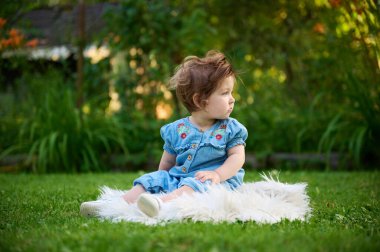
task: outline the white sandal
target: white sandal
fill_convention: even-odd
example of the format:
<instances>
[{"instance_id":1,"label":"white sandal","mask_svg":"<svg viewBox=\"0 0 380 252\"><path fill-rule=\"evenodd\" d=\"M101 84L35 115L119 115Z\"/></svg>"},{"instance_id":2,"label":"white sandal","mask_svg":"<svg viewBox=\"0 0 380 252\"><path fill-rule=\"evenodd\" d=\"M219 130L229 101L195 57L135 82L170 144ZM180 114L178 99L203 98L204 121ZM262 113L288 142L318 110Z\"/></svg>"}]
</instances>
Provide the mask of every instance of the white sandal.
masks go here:
<instances>
[{"instance_id":1,"label":"white sandal","mask_svg":"<svg viewBox=\"0 0 380 252\"><path fill-rule=\"evenodd\" d=\"M102 207L104 207L104 205L105 203L101 201L90 201L86 202L83 202L80 207L80 212L82 216L87 217L95 217L99 216L99 212Z\"/></svg>"},{"instance_id":2,"label":"white sandal","mask_svg":"<svg viewBox=\"0 0 380 252\"><path fill-rule=\"evenodd\" d=\"M151 194L147 193L144 193L140 195L137 201L137 205L140 210L145 214L150 217L154 217L157 216L161 208L162 200L157 197Z\"/></svg>"}]
</instances>

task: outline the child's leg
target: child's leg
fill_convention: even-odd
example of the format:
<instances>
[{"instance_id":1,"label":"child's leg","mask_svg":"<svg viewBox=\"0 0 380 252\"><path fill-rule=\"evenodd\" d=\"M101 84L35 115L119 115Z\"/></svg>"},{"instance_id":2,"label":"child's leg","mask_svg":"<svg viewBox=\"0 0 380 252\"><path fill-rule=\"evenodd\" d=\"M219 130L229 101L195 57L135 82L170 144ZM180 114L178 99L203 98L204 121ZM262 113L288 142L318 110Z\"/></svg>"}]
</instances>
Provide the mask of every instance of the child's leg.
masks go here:
<instances>
[{"instance_id":1,"label":"child's leg","mask_svg":"<svg viewBox=\"0 0 380 252\"><path fill-rule=\"evenodd\" d=\"M141 194L146 192L146 191L142 185L138 184L131 189L124 195L123 194L123 199L129 203L130 204L136 202L137 199Z\"/></svg>"},{"instance_id":2,"label":"child's leg","mask_svg":"<svg viewBox=\"0 0 380 252\"><path fill-rule=\"evenodd\" d=\"M128 191L123 197L124 200L129 203L135 203L140 195L148 191L151 193L158 193L161 191L167 190L170 188L164 188L164 185L170 185L174 184L177 185L170 176L167 171L159 170L161 171L157 171L145 174L137 179L132 183L134 184L133 188Z\"/></svg>"},{"instance_id":3,"label":"child's leg","mask_svg":"<svg viewBox=\"0 0 380 252\"><path fill-rule=\"evenodd\" d=\"M137 205L140 210L147 215L151 217L158 215L159 211L160 211L162 202L166 202L174 199L186 193L190 194L194 192L194 190L190 187L185 185L181 187L171 192L171 193L160 196L156 196L149 194L143 194L138 198Z\"/></svg>"},{"instance_id":4,"label":"child's leg","mask_svg":"<svg viewBox=\"0 0 380 252\"><path fill-rule=\"evenodd\" d=\"M166 202L174 199L180 196L185 193L188 194L190 194L194 192L194 190L190 187L185 185L177 189L170 193L163 195L159 197L163 202Z\"/></svg>"}]
</instances>

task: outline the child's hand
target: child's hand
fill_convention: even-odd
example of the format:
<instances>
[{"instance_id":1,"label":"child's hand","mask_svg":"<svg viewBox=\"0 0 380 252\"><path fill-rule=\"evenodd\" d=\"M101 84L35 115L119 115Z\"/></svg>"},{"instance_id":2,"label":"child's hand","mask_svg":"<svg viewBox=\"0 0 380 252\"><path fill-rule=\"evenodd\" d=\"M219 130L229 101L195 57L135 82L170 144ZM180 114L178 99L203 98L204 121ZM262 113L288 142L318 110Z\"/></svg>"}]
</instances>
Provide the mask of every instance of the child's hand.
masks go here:
<instances>
[{"instance_id":1,"label":"child's hand","mask_svg":"<svg viewBox=\"0 0 380 252\"><path fill-rule=\"evenodd\" d=\"M196 173L195 177L196 179L201 181L202 183L206 181L206 180L210 180L212 184L219 184L221 181L220 177L218 173L214 171L201 171L197 173Z\"/></svg>"}]
</instances>

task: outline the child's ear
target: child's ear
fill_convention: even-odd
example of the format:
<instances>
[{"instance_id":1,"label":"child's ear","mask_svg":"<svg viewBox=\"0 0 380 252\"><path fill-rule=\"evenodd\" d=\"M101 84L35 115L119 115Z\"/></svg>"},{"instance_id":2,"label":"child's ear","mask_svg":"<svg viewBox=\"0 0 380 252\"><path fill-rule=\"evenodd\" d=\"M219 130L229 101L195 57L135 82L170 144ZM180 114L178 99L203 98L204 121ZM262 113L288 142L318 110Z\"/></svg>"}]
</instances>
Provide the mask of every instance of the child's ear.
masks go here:
<instances>
[{"instance_id":1,"label":"child's ear","mask_svg":"<svg viewBox=\"0 0 380 252\"><path fill-rule=\"evenodd\" d=\"M202 109L206 107L208 103L208 100L201 100L201 98L199 94L200 93L195 93L193 96L193 101L195 105L196 105L198 109Z\"/></svg>"},{"instance_id":2,"label":"child's ear","mask_svg":"<svg viewBox=\"0 0 380 252\"><path fill-rule=\"evenodd\" d=\"M200 99L200 95L197 93L195 93L192 98L193 99L193 103L200 109L202 108Z\"/></svg>"}]
</instances>

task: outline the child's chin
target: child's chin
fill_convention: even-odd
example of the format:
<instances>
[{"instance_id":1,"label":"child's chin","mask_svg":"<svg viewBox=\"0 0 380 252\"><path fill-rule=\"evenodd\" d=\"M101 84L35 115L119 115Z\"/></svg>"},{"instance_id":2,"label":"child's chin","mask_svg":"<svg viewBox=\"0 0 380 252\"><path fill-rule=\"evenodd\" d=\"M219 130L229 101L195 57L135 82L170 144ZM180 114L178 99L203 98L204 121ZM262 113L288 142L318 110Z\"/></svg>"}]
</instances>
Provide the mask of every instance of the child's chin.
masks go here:
<instances>
[{"instance_id":1,"label":"child's chin","mask_svg":"<svg viewBox=\"0 0 380 252\"><path fill-rule=\"evenodd\" d=\"M229 113L228 115L222 116L218 118L218 120L222 120L227 119L231 116L230 115Z\"/></svg>"}]
</instances>

